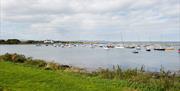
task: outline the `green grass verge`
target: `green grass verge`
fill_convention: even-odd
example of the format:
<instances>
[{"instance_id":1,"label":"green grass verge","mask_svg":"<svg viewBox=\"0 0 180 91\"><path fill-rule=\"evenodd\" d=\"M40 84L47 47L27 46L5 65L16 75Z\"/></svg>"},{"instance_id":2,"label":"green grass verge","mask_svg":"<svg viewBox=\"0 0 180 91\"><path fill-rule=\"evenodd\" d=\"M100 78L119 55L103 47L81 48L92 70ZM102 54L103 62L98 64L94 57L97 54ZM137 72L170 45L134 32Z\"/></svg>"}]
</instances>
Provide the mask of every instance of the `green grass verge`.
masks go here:
<instances>
[{"instance_id":1,"label":"green grass verge","mask_svg":"<svg viewBox=\"0 0 180 91\"><path fill-rule=\"evenodd\" d=\"M90 73L80 68L76 68L66 65L59 64L52 62L47 62L44 60L33 59L30 57L25 57L24 55L16 54L8 54L8 53L4 55L0 55L0 91L55 91L180 91L180 76L175 74L175 73L168 71L164 71L163 67L161 68L159 73L153 72L146 72L143 65L140 69L136 69L138 68L123 70L118 64L116 68L115 65L112 70L106 69L100 69L96 71L94 71Z\"/></svg>"},{"instance_id":2,"label":"green grass verge","mask_svg":"<svg viewBox=\"0 0 180 91\"><path fill-rule=\"evenodd\" d=\"M61 71L60 70L56 71L48 70L44 70L39 68L33 67L29 67L19 64L17 64L9 62L0 62L0 89L6 91L126 91L128 88L128 91L137 91L126 87L127 82L125 81L119 81L102 79L95 77L91 77L74 73Z\"/></svg>"}]
</instances>

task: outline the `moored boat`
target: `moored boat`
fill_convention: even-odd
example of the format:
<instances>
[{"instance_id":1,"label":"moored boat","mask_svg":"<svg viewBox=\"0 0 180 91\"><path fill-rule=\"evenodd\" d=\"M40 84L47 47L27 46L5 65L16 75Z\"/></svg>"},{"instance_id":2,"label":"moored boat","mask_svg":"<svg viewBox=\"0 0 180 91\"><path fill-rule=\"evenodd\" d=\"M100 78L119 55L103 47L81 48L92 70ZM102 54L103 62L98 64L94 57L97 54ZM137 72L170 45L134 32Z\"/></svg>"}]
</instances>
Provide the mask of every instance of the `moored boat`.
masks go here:
<instances>
[{"instance_id":1,"label":"moored boat","mask_svg":"<svg viewBox=\"0 0 180 91\"><path fill-rule=\"evenodd\" d=\"M134 46L128 46L125 48L133 49L136 47Z\"/></svg>"},{"instance_id":2,"label":"moored boat","mask_svg":"<svg viewBox=\"0 0 180 91\"><path fill-rule=\"evenodd\" d=\"M161 47L156 47L158 48L154 48L154 50L161 51L165 51L165 48Z\"/></svg>"},{"instance_id":3,"label":"moored boat","mask_svg":"<svg viewBox=\"0 0 180 91\"><path fill-rule=\"evenodd\" d=\"M107 48L114 48L114 46L112 45L107 45Z\"/></svg>"},{"instance_id":4,"label":"moored boat","mask_svg":"<svg viewBox=\"0 0 180 91\"><path fill-rule=\"evenodd\" d=\"M154 48L154 50L161 51L165 51L165 48Z\"/></svg>"},{"instance_id":5,"label":"moored boat","mask_svg":"<svg viewBox=\"0 0 180 91\"><path fill-rule=\"evenodd\" d=\"M114 48L121 48L121 49L125 47L123 46L117 46Z\"/></svg>"},{"instance_id":6,"label":"moored boat","mask_svg":"<svg viewBox=\"0 0 180 91\"><path fill-rule=\"evenodd\" d=\"M172 47L168 47L164 49L167 51L170 50L174 50L174 48Z\"/></svg>"},{"instance_id":7,"label":"moored boat","mask_svg":"<svg viewBox=\"0 0 180 91\"><path fill-rule=\"evenodd\" d=\"M141 48L142 47L138 46L137 45L136 50L141 50Z\"/></svg>"},{"instance_id":8,"label":"moored boat","mask_svg":"<svg viewBox=\"0 0 180 91\"><path fill-rule=\"evenodd\" d=\"M151 46L147 46L145 47L146 51L151 51Z\"/></svg>"},{"instance_id":9,"label":"moored boat","mask_svg":"<svg viewBox=\"0 0 180 91\"><path fill-rule=\"evenodd\" d=\"M151 49L149 48L147 48L146 51L151 51Z\"/></svg>"},{"instance_id":10,"label":"moored boat","mask_svg":"<svg viewBox=\"0 0 180 91\"><path fill-rule=\"evenodd\" d=\"M135 54L139 53L136 49L135 51L131 52Z\"/></svg>"},{"instance_id":11,"label":"moored boat","mask_svg":"<svg viewBox=\"0 0 180 91\"><path fill-rule=\"evenodd\" d=\"M103 47L103 49L108 50L106 49L110 49L107 47Z\"/></svg>"},{"instance_id":12,"label":"moored boat","mask_svg":"<svg viewBox=\"0 0 180 91\"><path fill-rule=\"evenodd\" d=\"M41 44L37 44L34 46L41 46Z\"/></svg>"}]
</instances>

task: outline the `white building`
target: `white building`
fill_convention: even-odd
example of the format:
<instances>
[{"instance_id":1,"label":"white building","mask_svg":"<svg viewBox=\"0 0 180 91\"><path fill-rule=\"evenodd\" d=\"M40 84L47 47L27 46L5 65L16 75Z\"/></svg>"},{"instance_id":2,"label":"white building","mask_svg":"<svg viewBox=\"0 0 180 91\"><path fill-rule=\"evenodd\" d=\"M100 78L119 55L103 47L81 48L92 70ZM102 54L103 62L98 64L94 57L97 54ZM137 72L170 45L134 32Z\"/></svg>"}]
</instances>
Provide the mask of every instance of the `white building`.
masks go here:
<instances>
[{"instance_id":1,"label":"white building","mask_svg":"<svg viewBox=\"0 0 180 91\"><path fill-rule=\"evenodd\" d=\"M44 40L44 43L54 43L54 41L52 40Z\"/></svg>"}]
</instances>

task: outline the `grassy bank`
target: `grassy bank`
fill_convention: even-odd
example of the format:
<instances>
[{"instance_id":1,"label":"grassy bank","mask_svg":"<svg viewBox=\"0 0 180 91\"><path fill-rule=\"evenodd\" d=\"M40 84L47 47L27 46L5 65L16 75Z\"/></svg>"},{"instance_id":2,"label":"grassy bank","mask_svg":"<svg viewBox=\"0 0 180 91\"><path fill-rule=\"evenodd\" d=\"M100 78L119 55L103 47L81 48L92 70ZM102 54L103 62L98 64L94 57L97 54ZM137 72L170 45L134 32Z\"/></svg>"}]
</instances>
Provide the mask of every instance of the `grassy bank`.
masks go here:
<instances>
[{"instance_id":1,"label":"grassy bank","mask_svg":"<svg viewBox=\"0 0 180 91\"><path fill-rule=\"evenodd\" d=\"M119 66L115 67L114 68L113 70L103 69L100 70L95 72L89 73L86 72L81 69L76 68L76 69L67 65L62 65L50 62L46 62L42 60L38 60L30 58L25 57L24 55L12 54L6 54L0 56L0 91L2 90L7 91L179 91L180 87L180 78L174 74L170 72L166 72L161 69L161 72L157 74L153 73L145 72L144 68L138 69L134 69L122 70Z\"/></svg>"},{"instance_id":2,"label":"grassy bank","mask_svg":"<svg viewBox=\"0 0 180 91\"><path fill-rule=\"evenodd\" d=\"M120 82L108 80L101 80L97 78L93 78L84 76L78 74L67 72L57 71L47 70L43 70L38 68L30 67L26 67L22 65L8 62L0 62L0 86L2 87L1 89L13 91L120 91L124 89L124 88L117 86L124 81Z\"/></svg>"}]
</instances>

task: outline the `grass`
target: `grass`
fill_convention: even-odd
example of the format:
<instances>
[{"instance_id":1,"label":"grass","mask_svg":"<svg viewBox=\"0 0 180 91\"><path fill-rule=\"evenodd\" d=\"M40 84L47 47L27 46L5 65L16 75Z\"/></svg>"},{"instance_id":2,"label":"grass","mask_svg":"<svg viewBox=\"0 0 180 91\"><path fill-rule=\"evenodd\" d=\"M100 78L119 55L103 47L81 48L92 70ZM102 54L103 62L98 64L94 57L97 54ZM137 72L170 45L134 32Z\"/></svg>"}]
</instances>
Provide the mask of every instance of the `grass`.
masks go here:
<instances>
[{"instance_id":1,"label":"grass","mask_svg":"<svg viewBox=\"0 0 180 91\"><path fill-rule=\"evenodd\" d=\"M45 62L44 60L40 60L29 58L31 57L27 58L23 55L15 54L7 54L3 55L0 55L0 91L180 91L180 77L175 74L174 74L169 71L164 71L162 67L159 74L158 72L158 74L151 72L147 72L145 71L143 66L139 69L130 69L124 70L119 66L114 66L112 70L106 69L101 69L97 71L89 73L79 68L74 68L67 65L61 65L56 63L50 62Z\"/></svg>"},{"instance_id":2,"label":"grass","mask_svg":"<svg viewBox=\"0 0 180 91\"><path fill-rule=\"evenodd\" d=\"M126 88L130 90L131 91L137 91L130 88L126 87L121 84L127 84L127 82L125 81L117 81L113 80L101 79L94 77L90 77L74 73L61 71L60 70L56 71L48 70L44 70L39 68L31 67L24 66L20 64L17 64L9 62L0 62L0 83L1 89L3 89L6 91L50 91L125 91Z\"/></svg>"}]
</instances>

